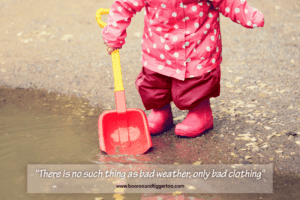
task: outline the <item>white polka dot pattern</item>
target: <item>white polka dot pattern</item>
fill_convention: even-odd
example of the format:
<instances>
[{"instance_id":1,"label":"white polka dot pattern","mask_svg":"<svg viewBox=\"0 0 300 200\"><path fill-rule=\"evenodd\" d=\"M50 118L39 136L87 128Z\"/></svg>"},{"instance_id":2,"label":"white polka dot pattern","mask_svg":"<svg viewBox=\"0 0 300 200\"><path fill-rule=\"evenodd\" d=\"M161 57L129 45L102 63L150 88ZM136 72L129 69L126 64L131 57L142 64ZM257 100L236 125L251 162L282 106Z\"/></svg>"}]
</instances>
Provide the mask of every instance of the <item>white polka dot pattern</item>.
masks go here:
<instances>
[{"instance_id":1,"label":"white polka dot pattern","mask_svg":"<svg viewBox=\"0 0 300 200\"><path fill-rule=\"evenodd\" d=\"M219 25L220 21L220 13L247 28L255 28L264 26L263 14L255 9L251 8L245 0L225 0L220 4L220 0L210 0L206 1L198 0L197 4L191 3L185 4L180 1L175 1L157 0L153 1L137 0L115 0L109 12L107 26L102 30L103 39L110 45L116 47L120 47L125 44L125 40L126 34L123 34L131 21L131 17L134 16L145 7L144 12L145 23L142 40L142 64L148 68L161 74L181 80L189 78L197 77L212 70L211 66L215 66L219 65L221 60L222 44Z\"/></svg>"}]
</instances>

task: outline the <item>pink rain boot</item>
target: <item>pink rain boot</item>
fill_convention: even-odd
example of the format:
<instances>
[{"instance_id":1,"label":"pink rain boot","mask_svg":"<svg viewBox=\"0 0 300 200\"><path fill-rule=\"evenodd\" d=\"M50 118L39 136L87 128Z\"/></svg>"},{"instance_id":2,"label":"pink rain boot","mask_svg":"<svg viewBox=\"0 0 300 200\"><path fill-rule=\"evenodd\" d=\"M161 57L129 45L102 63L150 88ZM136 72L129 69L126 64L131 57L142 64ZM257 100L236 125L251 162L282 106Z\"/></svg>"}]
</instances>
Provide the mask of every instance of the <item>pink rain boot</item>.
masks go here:
<instances>
[{"instance_id":1,"label":"pink rain boot","mask_svg":"<svg viewBox=\"0 0 300 200\"><path fill-rule=\"evenodd\" d=\"M158 134L163 131L166 127L173 124L173 117L170 104L169 104L159 109L153 109L150 114L147 118L148 120L149 130L150 134L154 135Z\"/></svg>"},{"instance_id":2,"label":"pink rain boot","mask_svg":"<svg viewBox=\"0 0 300 200\"><path fill-rule=\"evenodd\" d=\"M207 130L213 128L213 120L212 111L210 107L210 103L208 98L202 102L196 107L189 111L189 112L185 119L180 123L176 125L175 130L175 134L181 136L191 137L195 137L200 135Z\"/></svg>"}]
</instances>

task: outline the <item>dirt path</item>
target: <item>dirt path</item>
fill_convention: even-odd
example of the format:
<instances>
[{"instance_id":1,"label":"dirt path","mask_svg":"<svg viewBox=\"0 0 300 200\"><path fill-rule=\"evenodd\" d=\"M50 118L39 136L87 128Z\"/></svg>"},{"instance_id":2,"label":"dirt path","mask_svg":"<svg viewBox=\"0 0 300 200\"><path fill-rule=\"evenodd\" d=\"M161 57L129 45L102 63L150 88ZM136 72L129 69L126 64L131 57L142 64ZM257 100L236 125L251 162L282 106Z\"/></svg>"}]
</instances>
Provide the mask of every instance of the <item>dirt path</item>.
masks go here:
<instances>
[{"instance_id":1,"label":"dirt path","mask_svg":"<svg viewBox=\"0 0 300 200\"><path fill-rule=\"evenodd\" d=\"M299 25L300 15L300 2L296 0L267 0L263 1L249 0L250 6L258 8L265 16L265 27L253 30L244 28L221 16L221 27L223 42L223 54L221 92L221 96L211 100L213 109L215 126L213 130L204 137L190 140L192 144L197 146L199 141L206 137L210 138L211 144L211 154L222 154L216 159L212 159L208 156L207 163L218 163L227 161L242 163L274 163L277 170L291 170L299 173L300 156L300 100L299 95L300 29ZM98 8L109 8L113 1L104 0L46 1L48 2L34 0L22 1L16 0L12 1L2 0L0 8L0 84L13 87L45 89L51 91L85 98L94 106L99 106L105 109L115 108L114 104L113 81L110 56L106 53L102 40L101 31L95 20L95 13ZM134 84L135 79L141 68L141 35L143 28L143 11L134 18L128 29L128 36L126 44L120 52L123 77L126 94L127 106L144 109ZM181 111L173 106L175 122L179 123L184 117L187 111ZM157 137L174 137L174 128L166 134ZM217 145L221 145L219 149L213 148Z\"/></svg>"}]
</instances>

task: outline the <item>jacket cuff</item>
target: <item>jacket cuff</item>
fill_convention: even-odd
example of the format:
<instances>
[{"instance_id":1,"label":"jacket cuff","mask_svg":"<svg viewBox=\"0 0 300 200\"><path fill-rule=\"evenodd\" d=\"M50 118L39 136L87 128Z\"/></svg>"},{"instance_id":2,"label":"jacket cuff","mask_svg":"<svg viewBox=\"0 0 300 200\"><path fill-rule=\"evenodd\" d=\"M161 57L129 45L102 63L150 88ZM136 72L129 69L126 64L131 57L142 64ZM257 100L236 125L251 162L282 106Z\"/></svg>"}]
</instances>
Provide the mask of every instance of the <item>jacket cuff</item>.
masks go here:
<instances>
[{"instance_id":1,"label":"jacket cuff","mask_svg":"<svg viewBox=\"0 0 300 200\"><path fill-rule=\"evenodd\" d=\"M253 28L259 27L263 27L264 25L264 16L261 12L257 11L256 10L255 20L253 22Z\"/></svg>"},{"instance_id":2,"label":"jacket cuff","mask_svg":"<svg viewBox=\"0 0 300 200\"><path fill-rule=\"evenodd\" d=\"M118 39L114 38L114 35L111 35L109 31L107 31L107 25L102 31L103 40L110 46L116 48L121 48L125 43L125 41L123 40Z\"/></svg>"}]
</instances>

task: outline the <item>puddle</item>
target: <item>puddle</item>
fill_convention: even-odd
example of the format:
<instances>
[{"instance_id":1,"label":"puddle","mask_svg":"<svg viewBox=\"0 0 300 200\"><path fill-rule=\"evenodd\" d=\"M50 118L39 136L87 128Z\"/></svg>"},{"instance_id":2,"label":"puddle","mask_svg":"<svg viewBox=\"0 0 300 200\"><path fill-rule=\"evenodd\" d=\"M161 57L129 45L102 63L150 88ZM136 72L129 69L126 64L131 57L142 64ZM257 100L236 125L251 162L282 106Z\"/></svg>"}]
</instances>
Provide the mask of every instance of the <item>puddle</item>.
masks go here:
<instances>
[{"instance_id":1,"label":"puddle","mask_svg":"<svg viewBox=\"0 0 300 200\"><path fill-rule=\"evenodd\" d=\"M12 89L0 87L0 152L1 172L0 176L1 182L1 190L0 199L43 199L47 200L72 199L90 199L94 200L107 199L129 199L133 200L166 199L277 199L300 199L300 177L293 174L286 175L278 173L274 173L274 194L222 194L218 195L200 194L173 195L167 194L97 194L27 194L27 164L88 164L105 162L122 163L190 164L197 161L207 164L219 163L219 159L226 164L224 152L220 153L219 149L227 149L219 144L216 150L216 145L211 136L215 133L211 131L203 136L194 139L178 138L173 134L173 129L164 134L152 137L153 147L145 154L137 156L110 156L99 150L97 122L102 109L90 107L88 103L80 99L42 91L21 89ZM227 164L235 161L227 159Z\"/></svg>"}]
</instances>

